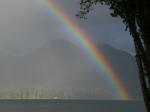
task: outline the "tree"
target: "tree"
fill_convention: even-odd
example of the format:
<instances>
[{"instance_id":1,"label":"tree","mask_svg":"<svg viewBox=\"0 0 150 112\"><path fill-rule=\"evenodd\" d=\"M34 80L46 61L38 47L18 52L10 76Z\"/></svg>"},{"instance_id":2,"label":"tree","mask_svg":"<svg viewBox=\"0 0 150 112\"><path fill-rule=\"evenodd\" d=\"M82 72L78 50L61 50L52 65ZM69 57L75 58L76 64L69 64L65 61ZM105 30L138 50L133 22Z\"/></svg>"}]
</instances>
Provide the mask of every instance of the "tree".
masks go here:
<instances>
[{"instance_id":1,"label":"tree","mask_svg":"<svg viewBox=\"0 0 150 112\"><path fill-rule=\"evenodd\" d=\"M116 17L120 16L118 17L122 18L123 22L126 26L126 32L129 28L129 31L132 36L134 42L136 53L136 59L139 71L139 76L144 99L146 107L148 112L150 112L150 87L149 89L150 83L150 6L150 0L81 0L80 5L80 10L77 16L81 18L87 19L87 17L86 15L90 13L93 9L94 11L94 6L97 5L101 4L102 5L108 5L110 9L111 10L112 10L111 16Z\"/></svg>"}]
</instances>

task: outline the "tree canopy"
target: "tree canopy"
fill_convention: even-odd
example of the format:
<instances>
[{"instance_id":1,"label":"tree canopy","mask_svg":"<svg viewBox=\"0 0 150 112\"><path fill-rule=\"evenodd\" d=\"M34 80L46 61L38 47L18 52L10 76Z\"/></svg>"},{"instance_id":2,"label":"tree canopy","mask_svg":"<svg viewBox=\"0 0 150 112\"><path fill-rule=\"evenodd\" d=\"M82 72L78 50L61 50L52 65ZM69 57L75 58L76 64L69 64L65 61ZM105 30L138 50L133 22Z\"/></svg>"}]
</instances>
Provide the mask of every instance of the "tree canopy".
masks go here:
<instances>
[{"instance_id":1,"label":"tree canopy","mask_svg":"<svg viewBox=\"0 0 150 112\"><path fill-rule=\"evenodd\" d=\"M80 10L78 14L76 15L80 18L88 19L87 18L87 14L88 14L95 9L93 8L97 5L107 5L112 12L110 14L111 16L116 17L120 17L125 25L126 25L126 32L129 28L129 31L133 38L136 52L136 58L139 71L139 76L141 84L143 94L145 102L148 112L150 112L150 87L149 89L150 83L150 0L81 0L80 5ZM148 81L146 80L147 78L148 80Z\"/></svg>"}]
</instances>

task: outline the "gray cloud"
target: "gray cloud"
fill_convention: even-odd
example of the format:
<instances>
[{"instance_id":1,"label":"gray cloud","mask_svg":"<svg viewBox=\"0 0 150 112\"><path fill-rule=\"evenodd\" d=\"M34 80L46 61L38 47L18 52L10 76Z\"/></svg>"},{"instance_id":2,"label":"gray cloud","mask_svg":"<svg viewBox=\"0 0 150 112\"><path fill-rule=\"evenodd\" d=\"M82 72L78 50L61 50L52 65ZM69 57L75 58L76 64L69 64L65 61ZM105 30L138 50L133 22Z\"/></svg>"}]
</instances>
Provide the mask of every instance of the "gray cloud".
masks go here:
<instances>
[{"instance_id":1,"label":"gray cloud","mask_svg":"<svg viewBox=\"0 0 150 112\"><path fill-rule=\"evenodd\" d=\"M98 67L89 54L88 56L83 49L74 44L71 44L68 40L72 42L76 42L76 38L69 30L47 7L39 0L0 0L0 16L1 14L0 23L0 62L1 86L19 86L27 84L27 86L34 85L43 85L54 88L58 86L61 88L69 86L75 88L77 87L82 89L86 87L91 88L101 88L102 92L97 92L99 96L103 98L108 98L117 97L119 96L112 96L112 88L114 92L114 89L106 82L109 81L102 70ZM105 44L106 43L110 45L119 49L125 50L133 53L134 51L132 40L128 32L123 31L125 27L122 22L120 18L112 18L109 14L110 12L107 6L100 6L88 16L89 18L88 20L84 20L76 18L75 15L79 9L79 0L56 0L56 1L80 27L84 29L92 40L99 45ZM135 89L137 88L133 86L135 81L136 69L134 58L127 53L122 52L112 48L108 46L103 46L102 50L108 49L105 51L109 53L104 56L111 56L110 61L118 71L120 76L123 80L125 82ZM1 53L3 52L8 53L14 55L26 55L24 56L12 56ZM130 78L130 80L126 77L133 76L134 81ZM133 60L129 62L125 61L129 59ZM131 70L126 70L128 66ZM127 71L130 72L126 75L126 71ZM58 38L61 40L53 40ZM67 41L62 38L67 38ZM139 92L133 91L137 94ZM117 60L119 62L116 64ZM120 67L116 67L116 65ZM121 70L125 70L125 72Z\"/></svg>"},{"instance_id":2,"label":"gray cloud","mask_svg":"<svg viewBox=\"0 0 150 112\"><path fill-rule=\"evenodd\" d=\"M125 32L125 26L122 22L121 18L114 18L110 16L110 12L111 12L108 7L109 6L101 6L103 5L95 6L94 12L93 10L88 16L87 14L88 19L86 20L79 19L74 16L78 11L79 10L79 6L80 0L76 0L72 1L68 0L61 0L61 2L58 0L57 0L62 6L65 10L66 11L68 11L69 15L86 31L93 40L94 41L101 44L106 43L112 45L113 47L121 49L131 53L134 53L134 48L132 39L129 33L130 32ZM73 5L68 5L71 4ZM68 2L65 2L66 1Z\"/></svg>"},{"instance_id":3,"label":"gray cloud","mask_svg":"<svg viewBox=\"0 0 150 112\"><path fill-rule=\"evenodd\" d=\"M33 1L29 0L12 0L14 1L6 0L1 0L0 3L0 13L1 17L0 22L1 26L0 27L0 50L6 52L16 54L16 55L23 54L30 52L33 50L38 48L52 39L61 38L69 38L72 36L64 26L51 12L40 0ZM75 17L75 15L79 9L79 4L80 0L76 0L72 1L68 0L56 0L58 3L72 18L74 20L88 33L93 40L98 42L99 43L108 43L118 48L118 47L129 52L134 52L134 50L132 42L128 33L124 31L124 26L119 18L112 18L109 14L110 12L107 6L100 6L88 16L90 18L87 20L82 20Z\"/></svg>"}]
</instances>

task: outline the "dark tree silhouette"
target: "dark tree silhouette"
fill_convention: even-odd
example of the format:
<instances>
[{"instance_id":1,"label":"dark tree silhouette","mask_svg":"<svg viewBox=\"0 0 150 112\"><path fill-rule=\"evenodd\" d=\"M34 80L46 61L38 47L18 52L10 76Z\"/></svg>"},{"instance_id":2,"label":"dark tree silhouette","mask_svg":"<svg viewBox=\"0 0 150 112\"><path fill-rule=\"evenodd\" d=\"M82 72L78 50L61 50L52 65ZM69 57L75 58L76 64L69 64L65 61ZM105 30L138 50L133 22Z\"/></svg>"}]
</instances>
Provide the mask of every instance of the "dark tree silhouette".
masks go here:
<instances>
[{"instance_id":1,"label":"dark tree silhouette","mask_svg":"<svg viewBox=\"0 0 150 112\"><path fill-rule=\"evenodd\" d=\"M80 5L80 10L77 16L81 18L87 19L87 14L89 14L93 9L94 11L94 6L97 5L101 4L102 5L108 5L110 9L111 10L112 10L111 16L116 17L120 16L118 17L122 18L123 22L126 26L126 32L129 28L129 31L132 36L134 42L136 53L136 59L139 71L139 76L144 99L146 107L147 107L147 111L150 112L150 0L81 0Z\"/></svg>"}]
</instances>

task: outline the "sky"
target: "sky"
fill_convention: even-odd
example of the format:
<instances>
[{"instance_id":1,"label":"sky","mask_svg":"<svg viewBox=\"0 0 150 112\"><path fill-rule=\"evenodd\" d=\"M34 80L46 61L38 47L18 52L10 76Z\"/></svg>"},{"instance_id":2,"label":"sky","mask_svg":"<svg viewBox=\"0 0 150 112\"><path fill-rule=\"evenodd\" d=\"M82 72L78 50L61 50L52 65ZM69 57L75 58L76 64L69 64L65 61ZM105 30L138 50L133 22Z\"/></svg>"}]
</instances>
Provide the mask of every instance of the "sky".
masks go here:
<instances>
[{"instance_id":1,"label":"sky","mask_svg":"<svg viewBox=\"0 0 150 112\"><path fill-rule=\"evenodd\" d=\"M41 0L0 0L0 58L0 68L1 84L4 88L5 85L14 87L23 86L27 84L28 87L32 85L33 86L42 85L42 84L46 87L52 86L52 88L61 88L66 87L75 88L77 87L82 90L83 88L88 87L93 89L100 88L102 92L100 95L101 97L106 98L118 97L111 82L102 69L95 62L93 58L83 52L83 48L79 49L81 44L78 43L75 36L66 27L51 11ZM86 20L80 19L75 16L80 9L80 0L55 0L60 7L67 13L70 18L78 24L80 28L84 30L89 37L97 46L101 46L102 50L106 49L105 56L112 65L113 63L112 69L117 70L118 75L121 81L125 83L131 93L134 94L135 98L141 98L139 92L138 83L137 85L138 78L133 76L137 74L137 72L134 57L133 57L127 53L133 54L134 52L133 42L129 32L125 32L125 26L120 18L114 18L110 16L110 9L106 6L96 6L94 11L87 15L88 19ZM103 46L106 44L107 44L113 47ZM128 52L128 53L120 51L121 50ZM97 93L99 97L99 92L94 92ZM131 62L130 66L127 65ZM134 74L131 77L130 74ZM113 49L112 47L116 48L117 49ZM90 81L91 83L87 86ZM130 60L129 62L125 60Z\"/></svg>"},{"instance_id":2,"label":"sky","mask_svg":"<svg viewBox=\"0 0 150 112\"><path fill-rule=\"evenodd\" d=\"M42 0L12 0L14 1L6 0L1 0L0 3L0 13L1 17L0 22L1 26L0 27L0 52L3 52L8 53L14 55L25 55L33 51L34 50L39 48L48 42L54 39L62 38L66 38L71 41L75 41L72 39L72 35L64 26L51 12L41 1ZM88 15L88 20L83 20L76 17L75 16L79 10L79 6L80 0L72 0L74 1L66 0L56 0L58 3L71 18L78 23L80 27L84 29L91 38L91 39L99 44L107 44L111 45L116 48L123 50L124 50L130 53L134 53L134 48L133 46L132 39L129 34L129 33L124 31L125 27L120 18L112 18L109 13L111 13L110 12L107 6L100 6L96 7L94 11L92 11L92 13Z\"/></svg>"}]
</instances>

